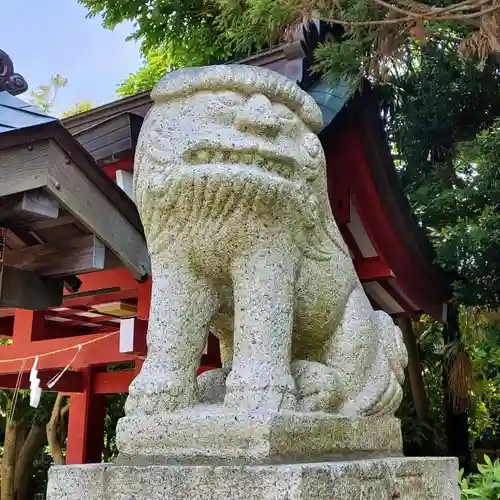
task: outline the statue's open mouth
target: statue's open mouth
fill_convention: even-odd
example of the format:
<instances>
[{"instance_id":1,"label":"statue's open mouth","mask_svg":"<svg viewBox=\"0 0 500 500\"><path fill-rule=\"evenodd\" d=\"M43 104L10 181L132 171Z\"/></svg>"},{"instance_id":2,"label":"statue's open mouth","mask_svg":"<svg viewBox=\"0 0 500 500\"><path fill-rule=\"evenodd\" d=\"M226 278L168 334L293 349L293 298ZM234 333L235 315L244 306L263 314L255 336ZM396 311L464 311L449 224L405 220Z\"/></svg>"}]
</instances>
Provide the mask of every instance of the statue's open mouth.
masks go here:
<instances>
[{"instance_id":1,"label":"statue's open mouth","mask_svg":"<svg viewBox=\"0 0 500 500\"><path fill-rule=\"evenodd\" d=\"M297 161L290 157L285 157L269 151L265 151L249 148L234 149L228 148L216 148L202 147L190 150L185 154L185 159L189 164L196 165L222 164L233 165L246 165L260 168L285 178L290 178L299 166Z\"/></svg>"}]
</instances>

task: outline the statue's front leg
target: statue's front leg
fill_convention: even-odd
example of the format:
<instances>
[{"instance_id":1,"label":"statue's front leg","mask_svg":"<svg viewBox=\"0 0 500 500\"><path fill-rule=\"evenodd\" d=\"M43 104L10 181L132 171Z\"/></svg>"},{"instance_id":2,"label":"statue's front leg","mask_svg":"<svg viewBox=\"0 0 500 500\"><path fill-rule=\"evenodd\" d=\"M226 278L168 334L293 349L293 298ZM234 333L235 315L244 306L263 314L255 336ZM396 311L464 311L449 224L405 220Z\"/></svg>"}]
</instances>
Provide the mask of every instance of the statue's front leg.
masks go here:
<instances>
[{"instance_id":1,"label":"statue's front leg","mask_svg":"<svg viewBox=\"0 0 500 500\"><path fill-rule=\"evenodd\" d=\"M280 249L260 249L236 260L233 271L234 309L234 350L232 370L227 380L226 388L225 407L250 410L257 408L273 410L294 409L296 404L295 385L290 368L296 258Z\"/></svg>"},{"instance_id":2,"label":"statue's front leg","mask_svg":"<svg viewBox=\"0 0 500 500\"><path fill-rule=\"evenodd\" d=\"M163 411L170 411L193 406L196 402L196 384L195 380L201 356L206 341L210 321L218 306L218 299L216 291L208 279L195 275L184 263L173 257L156 258L152 259L155 267L148 332L148 355L140 373L130 386L126 409L127 415L152 414Z\"/></svg>"}]
</instances>

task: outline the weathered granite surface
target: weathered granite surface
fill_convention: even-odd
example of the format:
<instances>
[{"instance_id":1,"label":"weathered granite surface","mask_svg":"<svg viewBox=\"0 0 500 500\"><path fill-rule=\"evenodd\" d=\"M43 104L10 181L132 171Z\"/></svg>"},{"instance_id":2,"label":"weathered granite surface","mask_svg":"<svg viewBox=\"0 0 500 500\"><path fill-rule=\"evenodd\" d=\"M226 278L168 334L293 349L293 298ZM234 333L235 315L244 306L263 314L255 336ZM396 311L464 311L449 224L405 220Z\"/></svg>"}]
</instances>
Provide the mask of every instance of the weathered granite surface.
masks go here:
<instances>
[{"instance_id":1,"label":"weathered granite surface","mask_svg":"<svg viewBox=\"0 0 500 500\"><path fill-rule=\"evenodd\" d=\"M126 417L119 422L117 443L120 453L119 463L129 464L196 463L275 463L324 460L341 457L345 459L373 456L402 455L402 443L399 419L387 416L355 418L343 417L323 412L314 413L260 410L249 412L229 410L221 406L201 405L190 410L140 417Z\"/></svg>"},{"instance_id":2,"label":"weathered granite surface","mask_svg":"<svg viewBox=\"0 0 500 500\"><path fill-rule=\"evenodd\" d=\"M361 500L459 500L455 459L383 458L402 451L398 421L392 416L400 403L407 356L401 333L386 313L371 309L332 214L327 195L325 158L317 134L322 125L321 114L313 99L285 77L261 68L234 65L182 70L167 74L152 91L154 103L143 124L136 152L134 183L135 197L151 255L153 282L148 334L148 355L140 373L130 386L125 417L118 423L117 440L123 464L53 467L50 472L48 500ZM219 337L224 369L195 378L209 330Z\"/></svg>"},{"instance_id":3,"label":"weathered granite surface","mask_svg":"<svg viewBox=\"0 0 500 500\"><path fill-rule=\"evenodd\" d=\"M121 446L133 446L137 427L146 415L165 415L195 406L200 401L195 373L210 328L220 340L227 380L222 374L203 383L203 395L212 394L228 409L251 412L255 410L305 412L321 411L351 417L392 415L401 402L401 385L407 359L401 333L385 312L374 312L357 277L353 264L333 217L327 197L325 156L316 133L322 128L321 112L312 98L286 78L267 69L236 65L186 69L167 74L152 91L154 103L144 122L136 150L134 181L135 199L143 223L153 266L153 285L148 337L148 356L138 377L131 383L125 418L118 429Z\"/></svg>"},{"instance_id":4,"label":"weathered granite surface","mask_svg":"<svg viewBox=\"0 0 500 500\"><path fill-rule=\"evenodd\" d=\"M457 463L455 459L433 458L393 458L385 459L287 465L247 466L153 466L145 467L108 465L104 464L54 467L49 471L48 500L208 500L439 500L460 500L456 471Z\"/></svg>"}]
</instances>

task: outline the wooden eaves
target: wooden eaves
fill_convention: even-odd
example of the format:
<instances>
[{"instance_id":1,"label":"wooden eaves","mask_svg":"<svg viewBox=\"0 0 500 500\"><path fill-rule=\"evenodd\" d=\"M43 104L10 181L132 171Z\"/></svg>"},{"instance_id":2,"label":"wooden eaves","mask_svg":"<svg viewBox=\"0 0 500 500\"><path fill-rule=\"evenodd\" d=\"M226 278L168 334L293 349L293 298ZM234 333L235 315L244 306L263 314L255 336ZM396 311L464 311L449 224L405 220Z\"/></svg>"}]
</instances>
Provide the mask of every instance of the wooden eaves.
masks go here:
<instances>
[{"instance_id":1,"label":"wooden eaves","mask_svg":"<svg viewBox=\"0 0 500 500\"><path fill-rule=\"evenodd\" d=\"M0 284L0 307L14 307L28 309L43 309L61 304L63 296L63 284L75 283L74 275L124 265L138 281L150 275L150 263L140 220L133 202L97 165L92 157L57 119L27 127L4 129L0 135L0 225L7 229L6 246Z\"/></svg>"}]
</instances>

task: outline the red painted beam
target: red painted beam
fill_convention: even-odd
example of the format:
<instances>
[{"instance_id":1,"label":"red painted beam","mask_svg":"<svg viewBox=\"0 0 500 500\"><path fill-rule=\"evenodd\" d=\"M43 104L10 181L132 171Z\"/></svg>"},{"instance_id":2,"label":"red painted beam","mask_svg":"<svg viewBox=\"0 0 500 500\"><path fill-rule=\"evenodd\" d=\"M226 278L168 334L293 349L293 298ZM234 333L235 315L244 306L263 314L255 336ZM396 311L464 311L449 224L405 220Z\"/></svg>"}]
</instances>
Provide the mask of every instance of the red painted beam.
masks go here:
<instances>
[{"instance_id":1,"label":"red painted beam","mask_svg":"<svg viewBox=\"0 0 500 500\"><path fill-rule=\"evenodd\" d=\"M47 384L52 378L60 373L60 370L42 370L44 371L39 371L38 376L40 380L40 387L46 391L72 393L81 393L83 389L83 377L81 372L77 371L67 371L55 385L49 389ZM5 373L0 375L0 388L15 388L18 381L18 373ZM20 389L30 389L29 372L24 372L21 377Z\"/></svg>"},{"instance_id":2,"label":"red painted beam","mask_svg":"<svg viewBox=\"0 0 500 500\"><path fill-rule=\"evenodd\" d=\"M85 335L91 333L97 333L90 327L80 325L76 325L68 323L60 323L52 321L46 319L44 323L44 337L38 340L44 340L64 338L80 336Z\"/></svg>"},{"instance_id":3,"label":"red painted beam","mask_svg":"<svg viewBox=\"0 0 500 500\"><path fill-rule=\"evenodd\" d=\"M14 343L8 346L0 346L0 373L12 373L20 370L23 362L19 360L10 361L13 359L33 356L33 359L28 360L25 367L26 370L30 370L35 356L63 349L67 350L39 358L39 369L57 368L64 367L69 363L77 351L76 345L92 341L96 341L91 344L83 346L71 367L75 369L92 365L105 365L116 363L135 361L135 357L130 354L123 354L119 352L119 334L116 330L112 336L106 336L110 333L99 333L67 338L45 340L15 347Z\"/></svg>"},{"instance_id":4,"label":"red painted beam","mask_svg":"<svg viewBox=\"0 0 500 500\"><path fill-rule=\"evenodd\" d=\"M355 269L361 282L370 281L382 281L395 278L395 275L383 259L377 256L378 257L371 257L354 260Z\"/></svg>"},{"instance_id":5,"label":"red painted beam","mask_svg":"<svg viewBox=\"0 0 500 500\"><path fill-rule=\"evenodd\" d=\"M124 371L106 372L96 373L93 380L93 392L96 394L104 394L127 393L130 384L136 375L135 370L122 370Z\"/></svg>"},{"instance_id":6,"label":"red painted beam","mask_svg":"<svg viewBox=\"0 0 500 500\"><path fill-rule=\"evenodd\" d=\"M18 348L23 348L23 346L27 345L33 341L44 339L45 315L44 311L33 311L18 309L16 309L14 318L13 335L13 344Z\"/></svg>"},{"instance_id":7,"label":"red painted beam","mask_svg":"<svg viewBox=\"0 0 500 500\"><path fill-rule=\"evenodd\" d=\"M66 322L48 321L50 323L67 328L78 329L79 327L83 329L81 333L90 333L90 331L85 332L84 328L90 329L98 327L101 324L114 318L107 315L96 313L100 315L94 318L78 315L77 312L84 312L77 309L72 310L56 312L58 311L48 312L47 315L54 318L62 318L70 320ZM119 326L117 322L113 325L115 329ZM91 323L95 326L90 326Z\"/></svg>"},{"instance_id":8,"label":"red painted beam","mask_svg":"<svg viewBox=\"0 0 500 500\"><path fill-rule=\"evenodd\" d=\"M101 290L111 288L111 289L116 288L122 290L137 290L139 284L126 268L120 268L79 275L78 278L82 281L82 285L76 295L78 297L81 293ZM65 293L65 299L69 299L74 298L71 293L66 290Z\"/></svg>"},{"instance_id":9,"label":"red painted beam","mask_svg":"<svg viewBox=\"0 0 500 500\"><path fill-rule=\"evenodd\" d=\"M138 310L137 315L138 319L145 320L149 320L150 305L151 301L151 297L152 279L150 278L144 283L139 284L138 291Z\"/></svg>"},{"instance_id":10,"label":"red painted beam","mask_svg":"<svg viewBox=\"0 0 500 500\"><path fill-rule=\"evenodd\" d=\"M116 174L117 170L133 171L133 159L125 159L114 163L105 165L103 168L104 171L111 179L116 180Z\"/></svg>"},{"instance_id":11,"label":"red painted beam","mask_svg":"<svg viewBox=\"0 0 500 500\"><path fill-rule=\"evenodd\" d=\"M138 373L138 370L125 370L113 372L103 372L95 374L93 380L93 394L104 394L127 393L130 384ZM202 364L199 369L198 374L218 367L216 366Z\"/></svg>"},{"instance_id":12,"label":"red painted beam","mask_svg":"<svg viewBox=\"0 0 500 500\"><path fill-rule=\"evenodd\" d=\"M361 146L362 142L354 125L344 130L344 134L337 143L332 145L332 151L336 148L344 149L349 152L346 163L337 165L342 168L342 174L350 179L351 193L351 198L360 216L362 223L379 255L383 258L394 272L398 284L404 292L418 307L433 313L437 306L440 310L444 299L441 288L435 286L415 263L410 250L405 247L391 220L399 215L387 213L373 177Z\"/></svg>"}]
</instances>

